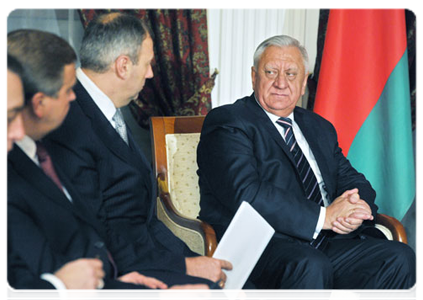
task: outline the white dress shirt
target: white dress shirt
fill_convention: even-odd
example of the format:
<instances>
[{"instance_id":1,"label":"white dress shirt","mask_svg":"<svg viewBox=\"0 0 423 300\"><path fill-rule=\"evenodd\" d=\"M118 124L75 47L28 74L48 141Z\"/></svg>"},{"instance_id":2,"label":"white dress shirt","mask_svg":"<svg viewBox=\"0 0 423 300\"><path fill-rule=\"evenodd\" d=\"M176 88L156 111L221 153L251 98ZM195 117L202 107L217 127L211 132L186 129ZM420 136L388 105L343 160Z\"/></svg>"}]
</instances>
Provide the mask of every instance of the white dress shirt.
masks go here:
<instances>
[{"instance_id":1,"label":"white dress shirt","mask_svg":"<svg viewBox=\"0 0 423 300\"><path fill-rule=\"evenodd\" d=\"M321 207L319 218L314 233L313 238L317 238L318 234L319 234L323 227L326 214L326 208L329 204L327 197L327 193L324 187L325 184L316 160L310 148L308 143L305 138L298 125L295 121L293 112L287 117L292 120L292 124L293 132L297 141L298 145L301 149L316 177L323 198L324 206L325 207ZM285 135L285 128L277 124L276 122L280 117L273 114L265 110L257 100L258 105L262 108L280 134L283 139Z\"/></svg>"},{"instance_id":2,"label":"white dress shirt","mask_svg":"<svg viewBox=\"0 0 423 300\"><path fill-rule=\"evenodd\" d=\"M91 97L95 103L110 123L116 130L116 125L113 119L117 109L112 101L104 92L100 90L92 80L83 72L81 68L76 69L76 76L79 81Z\"/></svg>"}]
</instances>

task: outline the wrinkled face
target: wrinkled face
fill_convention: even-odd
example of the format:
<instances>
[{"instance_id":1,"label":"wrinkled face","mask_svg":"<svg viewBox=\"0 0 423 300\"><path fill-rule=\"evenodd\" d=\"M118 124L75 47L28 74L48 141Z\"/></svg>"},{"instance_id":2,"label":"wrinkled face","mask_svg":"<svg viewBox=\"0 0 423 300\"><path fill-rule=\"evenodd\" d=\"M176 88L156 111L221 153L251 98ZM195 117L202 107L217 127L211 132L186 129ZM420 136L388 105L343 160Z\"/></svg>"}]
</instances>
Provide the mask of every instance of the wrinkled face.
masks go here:
<instances>
[{"instance_id":1,"label":"wrinkled face","mask_svg":"<svg viewBox=\"0 0 423 300\"><path fill-rule=\"evenodd\" d=\"M22 81L18 75L8 70L7 73L7 150L10 151L13 147L14 142L19 140L23 138L24 134L24 129L21 112L23 108L24 104L24 97Z\"/></svg>"},{"instance_id":2,"label":"wrinkled face","mask_svg":"<svg viewBox=\"0 0 423 300\"><path fill-rule=\"evenodd\" d=\"M293 111L298 100L304 94L306 86L308 74L306 76L301 52L295 47L285 47L269 46L262 54L260 58L257 71L252 66L252 83L256 98L265 110L275 115L286 117Z\"/></svg>"},{"instance_id":3,"label":"wrinkled face","mask_svg":"<svg viewBox=\"0 0 423 300\"><path fill-rule=\"evenodd\" d=\"M146 79L153 77L152 62L154 58L153 42L150 36L147 36L144 40L142 44L138 59L138 63L132 66L130 75L128 79L128 90L131 94L128 103L132 100L138 99L138 95L143 88L145 84Z\"/></svg>"},{"instance_id":4,"label":"wrinkled face","mask_svg":"<svg viewBox=\"0 0 423 300\"><path fill-rule=\"evenodd\" d=\"M71 101L75 100L76 96L73 90L76 80L75 64L74 63L64 66L64 75L63 84L56 97L52 97L46 96L42 103L45 107L45 116L43 119L46 125L48 132L53 130L57 128L61 125L65 118L69 110Z\"/></svg>"}]
</instances>

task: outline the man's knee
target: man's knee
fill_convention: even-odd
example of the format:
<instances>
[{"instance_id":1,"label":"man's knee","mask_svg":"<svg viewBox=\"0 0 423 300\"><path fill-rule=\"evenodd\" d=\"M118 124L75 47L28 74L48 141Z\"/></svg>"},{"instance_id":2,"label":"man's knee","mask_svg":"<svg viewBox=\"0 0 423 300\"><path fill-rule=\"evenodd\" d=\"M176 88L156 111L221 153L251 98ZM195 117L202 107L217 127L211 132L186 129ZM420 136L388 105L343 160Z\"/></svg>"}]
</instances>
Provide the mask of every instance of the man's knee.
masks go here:
<instances>
[{"instance_id":1,"label":"man's knee","mask_svg":"<svg viewBox=\"0 0 423 300\"><path fill-rule=\"evenodd\" d=\"M395 272L399 278L398 277L398 281L402 281L402 288L410 288L415 285L416 279L416 256L414 250L409 246L405 244L398 242L393 242L390 250L392 257L392 263L395 267Z\"/></svg>"},{"instance_id":2,"label":"man's knee","mask_svg":"<svg viewBox=\"0 0 423 300\"><path fill-rule=\"evenodd\" d=\"M310 251L296 253L292 260L285 266L285 274L292 279L286 283L292 286L286 286L283 288L317 289L328 289L332 288L333 282L333 268L329 259L319 251L311 248ZM283 281L280 285L284 286Z\"/></svg>"},{"instance_id":3,"label":"man's knee","mask_svg":"<svg viewBox=\"0 0 423 300\"><path fill-rule=\"evenodd\" d=\"M320 251L312 249L314 250L306 255L308 256L303 256L301 260L298 263L299 269L303 269L305 274L306 272L310 278L314 278L319 277L328 281L332 280L333 272L333 267L330 261L324 253L323 255Z\"/></svg>"}]
</instances>

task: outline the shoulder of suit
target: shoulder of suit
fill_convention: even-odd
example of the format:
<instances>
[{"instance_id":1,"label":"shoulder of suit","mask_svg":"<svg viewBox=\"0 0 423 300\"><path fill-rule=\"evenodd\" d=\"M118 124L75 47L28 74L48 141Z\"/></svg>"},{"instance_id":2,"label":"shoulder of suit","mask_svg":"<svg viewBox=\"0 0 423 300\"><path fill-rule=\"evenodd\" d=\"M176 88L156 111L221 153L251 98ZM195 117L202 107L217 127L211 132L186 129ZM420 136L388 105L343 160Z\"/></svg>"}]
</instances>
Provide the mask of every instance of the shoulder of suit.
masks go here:
<instances>
[{"instance_id":1,"label":"shoulder of suit","mask_svg":"<svg viewBox=\"0 0 423 300\"><path fill-rule=\"evenodd\" d=\"M300 107L296 107L294 113L303 115L304 118L307 118L317 122L319 122L327 124L331 124L330 122L318 114L310 110Z\"/></svg>"},{"instance_id":2,"label":"shoulder of suit","mask_svg":"<svg viewBox=\"0 0 423 300\"><path fill-rule=\"evenodd\" d=\"M237 100L233 103L220 106L217 107L213 109L208 113L207 117L213 117L216 115L222 115L233 114L238 115L248 111L247 105L250 104L247 102L252 101L251 96L247 96L245 97Z\"/></svg>"}]
</instances>

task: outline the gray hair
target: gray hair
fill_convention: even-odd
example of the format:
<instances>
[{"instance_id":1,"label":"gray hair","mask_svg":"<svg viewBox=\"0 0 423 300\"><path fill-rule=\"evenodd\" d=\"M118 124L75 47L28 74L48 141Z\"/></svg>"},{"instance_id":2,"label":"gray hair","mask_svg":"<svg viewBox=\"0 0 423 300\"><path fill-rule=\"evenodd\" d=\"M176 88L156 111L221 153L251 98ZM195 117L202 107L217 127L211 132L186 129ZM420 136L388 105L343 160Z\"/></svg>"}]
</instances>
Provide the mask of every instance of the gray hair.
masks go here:
<instances>
[{"instance_id":1,"label":"gray hair","mask_svg":"<svg viewBox=\"0 0 423 300\"><path fill-rule=\"evenodd\" d=\"M107 71L112 63L121 55L127 55L134 65L138 63L138 58L142 43L147 36L152 36L146 24L141 20L134 16L123 13L115 12L113 13L103 14L92 20L87 27L85 31L81 46L80 57L81 67L92 70L98 73L103 73Z\"/></svg>"},{"instance_id":2,"label":"gray hair","mask_svg":"<svg viewBox=\"0 0 423 300\"><path fill-rule=\"evenodd\" d=\"M263 53L267 48L271 46L282 47L296 47L300 52L302 56L305 69L305 73L307 74L309 70L309 60L307 52L305 48L296 39L286 35L277 35L279 36L274 36L267 39L260 44L257 48L254 54L254 66L255 70L257 70L260 58Z\"/></svg>"}]
</instances>

